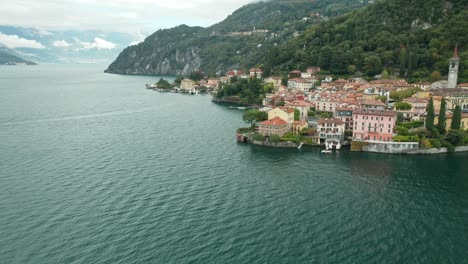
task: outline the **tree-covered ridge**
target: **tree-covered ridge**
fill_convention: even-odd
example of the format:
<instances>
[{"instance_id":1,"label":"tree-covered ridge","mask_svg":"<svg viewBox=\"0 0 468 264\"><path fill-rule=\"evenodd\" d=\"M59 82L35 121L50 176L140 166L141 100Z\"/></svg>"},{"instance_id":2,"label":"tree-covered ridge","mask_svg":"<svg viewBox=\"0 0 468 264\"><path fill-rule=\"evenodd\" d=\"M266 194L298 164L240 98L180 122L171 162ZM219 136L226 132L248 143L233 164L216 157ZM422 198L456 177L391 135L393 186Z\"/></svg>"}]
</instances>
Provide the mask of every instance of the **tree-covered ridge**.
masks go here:
<instances>
[{"instance_id":1,"label":"tree-covered ridge","mask_svg":"<svg viewBox=\"0 0 468 264\"><path fill-rule=\"evenodd\" d=\"M448 69L448 59L452 56L454 47L458 44L461 59L459 77L461 81L468 81L468 2L464 0L441 1L433 0L416 0L412 1L396 0L381 0L374 4L346 15L329 20L311 28L298 38L289 41L278 47L274 47L264 62L278 72L297 68L302 69L311 65L316 65L335 74L353 74L358 70L369 76L380 74L385 68L391 73L396 73L416 80L429 78L432 71L438 71L446 76Z\"/></svg>"},{"instance_id":2,"label":"tree-covered ridge","mask_svg":"<svg viewBox=\"0 0 468 264\"><path fill-rule=\"evenodd\" d=\"M223 21L208 28L190 27L184 25L169 29L157 31L147 38L142 43L126 48L110 66L107 71L111 72L129 74L159 74L188 75L191 71L201 70L207 73L219 71L223 72L232 68L240 68L247 69L253 66L260 66L270 49L317 23L327 20L327 16L337 15L363 6L360 0L295 0L291 1L279 0L253 3L242 7ZM268 30L268 33L264 33L239 36L230 33L252 31L254 28L258 30Z\"/></svg>"},{"instance_id":3,"label":"tree-covered ridge","mask_svg":"<svg viewBox=\"0 0 468 264\"><path fill-rule=\"evenodd\" d=\"M259 29L266 29L272 32L281 32L286 28L290 29L303 30L310 24L303 18L308 18L311 20L318 20L343 14L366 5L368 1L344 0L337 1L335 0L274 0L270 1L261 1L248 4L240 8L221 22L214 25L208 29L225 33L235 31L243 31L252 30L253 26ZM320 16L315 16L317 14Z\"/></svg>"}]
</instances>

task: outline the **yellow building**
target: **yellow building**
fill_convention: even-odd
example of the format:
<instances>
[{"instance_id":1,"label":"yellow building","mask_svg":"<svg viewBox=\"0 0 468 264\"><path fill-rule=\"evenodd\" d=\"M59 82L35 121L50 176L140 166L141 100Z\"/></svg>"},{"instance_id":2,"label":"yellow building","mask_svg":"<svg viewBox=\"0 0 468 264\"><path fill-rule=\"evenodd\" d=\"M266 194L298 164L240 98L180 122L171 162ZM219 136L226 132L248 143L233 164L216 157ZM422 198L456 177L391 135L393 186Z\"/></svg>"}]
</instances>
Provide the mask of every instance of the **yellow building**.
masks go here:
<instances>
[{"instance_id":1,"label":"yellow building","mask_svg":"<svg viewBox=\"0 0 468 264\"><path fill-rule=\"evenodd\" d=\"M304 129L309 127L307 122L305 120L302 120L298 121L294 121L293 124L292 130L294 134L298 134Z\"/></svg>"},{"instance_id":2,"label":"yellow building","mask_svg":"<svg viewBox=\"0 0 468 264\"><path fill-rule=\"evenodd\" d=\"M287 122L288 126L288 129L291 128L294 121L294 114L295 110L293 108L289 108L281 107L283 108L277 107L269 111L268 112L268 119L270 120L276 117L278 117L282 119Z\"/></svg>"},{"instance_id":3,"label":"yellow building","mask_svg":"<svg viewBox=\"0 0 468 264\"><path fill-rule=\"evenodd\" d=\"M468 128L468 113L462 113L462 117L460 125L460 129L465 130L467 130ZM452 121L453 113L447 113L446 116L446 120L445 127L446 131L450 130ZM435 116L434 120L434 124L438 124L438 116Z\"/></svg>"},{"instance_id":4,"label":"yellow building","mask_svg":"<svg viewBox=\"0 0 468 264\"><path fill-rule=\"evenodd\" d=\"M258 124L257 128L257 132L265 136L269 136L274 135L280 136L280 137L284 135L289 131L288 124L287 122L279 117L274 117L273 119L267 120L262 122Z\"/></svg>"}]
</instances>

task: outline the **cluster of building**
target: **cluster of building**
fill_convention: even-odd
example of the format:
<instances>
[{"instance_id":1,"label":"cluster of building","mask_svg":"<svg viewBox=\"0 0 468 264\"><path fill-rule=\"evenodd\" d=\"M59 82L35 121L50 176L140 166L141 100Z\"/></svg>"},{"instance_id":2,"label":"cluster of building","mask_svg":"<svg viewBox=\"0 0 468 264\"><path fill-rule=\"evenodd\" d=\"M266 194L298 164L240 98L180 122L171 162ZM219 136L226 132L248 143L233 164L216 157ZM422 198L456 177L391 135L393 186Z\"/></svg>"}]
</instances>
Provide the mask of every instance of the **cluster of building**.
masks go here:
<instances>
[{"instance_id":1,"label":"cluster of building","mask_svg":"<svg viewBox=\"0 0 468 264\"><path fill-rule=\"evenodd\" d=\"M265 82L274 84L274 93L267 94L263 101L263 106L260 110L268 112L268 120L258 124L257 132L267 137L274 135L282 136L289 132L302 134L306 137L310 137L316 144L331 144L336 147L349 143L347 139L354 141L377 142L384 144L392 142L396 133L395 126L398 118L401 122L424 121L427 111L427 106L431 97L434 103L435 112L438 113L441 106L442 97L447 101L447 130L449 129L454 108L459 105L463 111L461 125L462 129L468 129L468 84L457 84L458 68L458 54L456 49L449 68L449 79L440 87L435 87L441 83L422 83L410 84L401 79L393 80L377 80L368 82L359 78L333 80L331 76L319 76L320 68L316 67L310 67L304 72L297 70L289 72L287 85L283 85L282 77L271 76L264 79ZM412 108L403 110L396 109L395 104L390 98L390 92L421 88L411 97L402 100ZM314 110L317 116L328 116L325 118L318 118L308 115L309 110ZM299 113L299 120L294 121L294 113L296 109ZM255 69L254 74L262 70Z\"/></svg>"}]
</instances>

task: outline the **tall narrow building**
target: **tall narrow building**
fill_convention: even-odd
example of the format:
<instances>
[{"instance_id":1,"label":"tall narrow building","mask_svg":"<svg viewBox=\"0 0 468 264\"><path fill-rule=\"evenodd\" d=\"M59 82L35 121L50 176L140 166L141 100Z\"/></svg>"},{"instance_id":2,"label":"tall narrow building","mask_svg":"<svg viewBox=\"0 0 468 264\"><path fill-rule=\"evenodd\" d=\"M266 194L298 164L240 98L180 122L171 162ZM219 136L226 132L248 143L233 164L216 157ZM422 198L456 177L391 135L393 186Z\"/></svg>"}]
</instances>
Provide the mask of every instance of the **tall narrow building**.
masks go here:
<instances>
[{"instance_id":1,"label":"tall narrow building","mask_svg":"<svg viewBox=\"0 0 468 264\"><path fill-rule=\"evenodd\" d=\"M455 48L453 58L451 58L449 68L448 79L448 83L447 88L456 88L457 84L458 74L459 63L458 50L456 46Z\"/></svg>"}]
</instances>

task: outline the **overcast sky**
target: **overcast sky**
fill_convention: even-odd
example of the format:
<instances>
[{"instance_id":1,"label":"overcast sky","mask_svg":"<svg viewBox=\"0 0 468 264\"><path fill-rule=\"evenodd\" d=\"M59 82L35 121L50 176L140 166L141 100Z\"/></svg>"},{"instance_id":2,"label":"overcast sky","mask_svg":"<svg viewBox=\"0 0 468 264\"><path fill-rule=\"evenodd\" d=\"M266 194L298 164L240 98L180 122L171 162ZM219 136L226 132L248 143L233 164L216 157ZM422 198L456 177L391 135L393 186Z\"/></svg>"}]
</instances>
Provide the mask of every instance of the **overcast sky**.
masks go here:
<instances>
[{"instance_id":1,"label":"overcast sky","mask_svg":"<svg viewBox=\"0 0 468 264\"><path fill-rule=\"evenodd\" d=\"M181 24L207 26L220 21L236 9L253 0L125 0L7 0L2 0L0 11L0 25L8 25L39 28L46 30L70 30L93 29L102 30L108 32L113 31L147 35L160 28L170 28Z\"/></svg>"}]
</instances>

